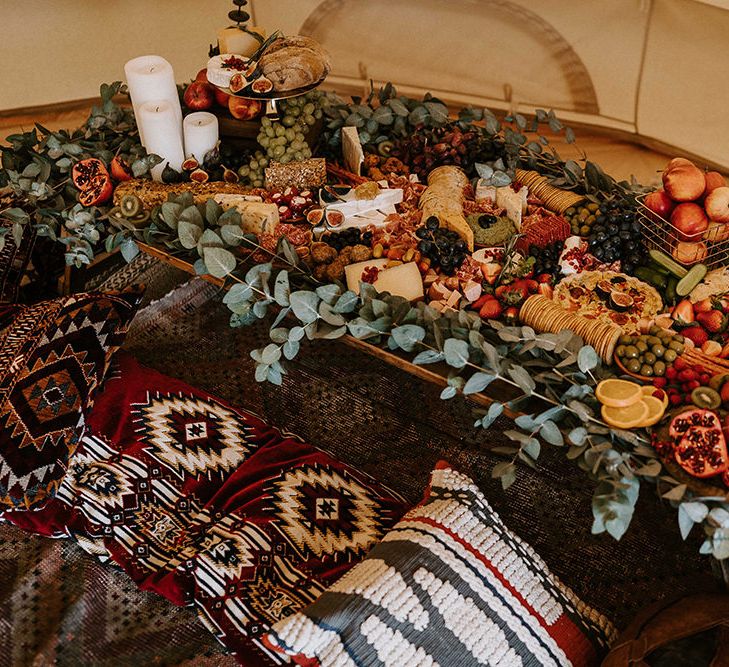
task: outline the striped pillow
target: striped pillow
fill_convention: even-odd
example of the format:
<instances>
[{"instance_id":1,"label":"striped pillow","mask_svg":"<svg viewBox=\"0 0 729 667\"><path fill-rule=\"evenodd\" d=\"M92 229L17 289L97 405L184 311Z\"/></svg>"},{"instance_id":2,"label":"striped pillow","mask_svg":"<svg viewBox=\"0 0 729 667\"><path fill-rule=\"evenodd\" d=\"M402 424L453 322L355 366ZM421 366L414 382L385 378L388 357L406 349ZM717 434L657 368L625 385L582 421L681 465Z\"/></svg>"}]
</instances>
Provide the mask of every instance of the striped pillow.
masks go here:
<instances>
[{"instance_id":1,"label":"striped pillow","mask_svg":"<svg viewBox=\"0 0 729 667\"><path fill-rule=\"evenodd\" d=\"M313 604L277 623L264 640L270 647L294 658L299 664L338 667L378 665L443 666L489 665L503 667L519 665L594 665L616 634L609 620L581 601L551 573L532 548L508 530L471 480L441 461L434 470L424 502L408 513L361 562L323 593Z\"/></svg>"}]
</instances>

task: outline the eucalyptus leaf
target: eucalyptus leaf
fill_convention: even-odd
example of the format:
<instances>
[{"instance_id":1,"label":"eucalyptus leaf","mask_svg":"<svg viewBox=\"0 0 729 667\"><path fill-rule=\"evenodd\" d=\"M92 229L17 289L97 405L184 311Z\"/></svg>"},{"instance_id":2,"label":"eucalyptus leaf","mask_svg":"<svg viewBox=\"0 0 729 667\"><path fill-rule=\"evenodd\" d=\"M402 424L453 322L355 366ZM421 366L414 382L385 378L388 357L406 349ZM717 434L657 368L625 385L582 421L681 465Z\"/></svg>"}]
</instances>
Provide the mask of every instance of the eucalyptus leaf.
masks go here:
<instances>
[{"instance_id":1,"label":"eucalyptus leaf","mask_svg":"<svg viewBox=\"0 0 729 667\"><path fill-rule=\"evenodd\" d=\"M281 270L276 277L274 285L274 298L277 304L283 307L289 306L290 288L288 272L285 270Z\"/></svg>"},{"instance_id":2,"label":"eucalyptus leaf","mask_svg":"<svg viewBox=\"0 0 729 667\"><path fill-rule=\"evenodd\" d=\"M181 245L186 249L195 249L202 235L202 228L188 221L180 219L177 227L178 237Z\"/></svg>"},{"instance_id":3,"label":"eucalyptus leaf","mask_svg":"<svg viewBox=\"0 0 729 667\"><path fill-rule=\"evenodd\" d=\"M321 301L319 305L319 314L324 321L329 324L336 327L346 324L345 318L340 314L335 313L331 305L325 301Z\"/></svg>"},{"instance_id":4,"label":"eucalyptus leaf","mask_svg":"<svg viewBox=\"0 0 729 667\"><path fill-rule=\"evenodd\" d=\"M564 446L564 439L562 433L557 425L553 422L549 420L543 423L539 431L540 436L548 443L557 446Z\"/></svg>"},{"instance_id":5,"label":"eucalyptus leaf","mask_svg":"<svg viewBox=\"0 0 729 667\"><path fill-rule=\"evenodd\" d=\"M446 386L442 391L440 395L440 399L447 400L452 398L457 395L457 391L456 387L450 386Z\"/></svg>"},{"instance_id":6,"label":"eucalyptus leaf","mask_svg":"<svg viewBox=\"0 0 729 667\"><path fill-rule=\"evenodd\" d=\"M269 333L270 338L274 343L283 344L288 340L289 330L284 327L277 327L271 329Z\"/></svg>"},{"instance_id":7,"label":"eucalyptus leaf","mask_svg":"<svg viewBox=\"0 0 729 667\"><path fill-rule=\"evenodd\" d=\"M393 328L391 332L392 340L402 349L407 352L413 351L419 342L425 339L426 333L424 328L420 326L411 324L407 324Z\"/></svg>"},{"instance_id":8,"label":"eucalyptus leaf","mask_svg":"<svg viewBox=\"0 0 729 667\"><path fill-rule=\"evenodd\" d=\"M468 380L462 392L466 395L483 392L496 378L496 376L479 371L473 374Z\"/></svg>"},{"instance_id":9,"label":"eucalyptus leaf","mask_svg":"<svg viewBox=\"0 0 729 667\"><path fill-rule=\"evenodd\" d=\"M453 338L448 338L444 343L443 350L445 361L451 366L455 368L463 368L468 361L469 357L468 345L465 341Z\"/></svg>"},{"instance_id":10,"label":"eucalyptus leaf","mask_svg":"<svg viewBox=\"0 0 729 667\"><path fill-rule=\"evenodd\" d=\"M334 312L342 314L350 313L354 311L358 303L359 299L355 293L351 291L345 291L338 299L334 307Z\"/></svg>"},{"instance_id":11,"label":"eucalyptus leaf","mask_svg":"<svg viewBox=\"0 0 729 667\"><path fill-rule=\"evenodd\" d=\"M290 337L289 340L284 343L282 351L284 356L287 360L291 360L295 358L299 351L300 347L300 342L297 340L292 340Z\"/></svg>"},{"instance_id":12,"label":"eucalyptus leaf","mask_svg":"<svg viewBox=\"0 0 729 667\"><path fill-rule=\"evenodd\" d=\"M420 353L413 358L412 362L416 365L425 365L434 363L438 363L444 361L445 357L443 353L437 351L431 350L427 350Z\"/></svg>"},{"instance_id":13,"label":"eucalyptus leaf","mask_svg":"<svg viewBox=\"0 0 729 667\"><path fill-rule=\"evenodd\" d=\"M226 245L237 247L245 240L245 233L239 225L227 224L221 226L219 229L222 239Z\"/></svg>"},{"instance_id":14,"label":"eucalyptus leaf","mask_svg":"<svg viewBox=\"0 0 729 667\"><path fill-rule=\"evenodd\" d=\"M319 317L318 307L320 299L315 293L303 290L291 292L290 297L289 296L291 308L295 316L304 324L309 324L315 322Z\"/></svg>"},{"instance_id":15,"label":"eucalyptus leaf","mask_svg":"<svg viewBox=\"0 0 729 667\"><path fill-rule=\"evenodd\" d=\"M315 291L317 295L327 304L331 306L335 304L341 293L341 288L335 284L328 284L317 287Z\"/></svg>"},{"instance_id":16,"label":"eucalyptus leaf","mask_svg":"<svg viewBox=\"0 0 729 667\"><path fill-rule=\"evenodd\" d=\"M120 245L120 251L124 260L128 263L132 261L140 252L139 248L136 242L132 239L125 239Z\"/></svg>"},{"instance_id":17,"label":"eucalyptus leaf","mask_svg":"<svg viewBox=\"0 0 729 667\"><path fill-rule=\"evenodd\" d=\"M230 251L224 248L216 247L207 247L203 249L203 259L211 275L218 278L224 278L234 270L236 266L236 258Z\"/></svg>"},{"instance_id":18,"label":"eucalyptus leaf","mask_svg":"<svg viewBox=\"0 0 729 667\"><path fill-rule=\"evenodd\" d=\"M593 347L589 345L585 345L580 350L577 357L577 363L580 370L584 373L594 369L599 363L599 358Z\"/></svg>"}]
</instances>

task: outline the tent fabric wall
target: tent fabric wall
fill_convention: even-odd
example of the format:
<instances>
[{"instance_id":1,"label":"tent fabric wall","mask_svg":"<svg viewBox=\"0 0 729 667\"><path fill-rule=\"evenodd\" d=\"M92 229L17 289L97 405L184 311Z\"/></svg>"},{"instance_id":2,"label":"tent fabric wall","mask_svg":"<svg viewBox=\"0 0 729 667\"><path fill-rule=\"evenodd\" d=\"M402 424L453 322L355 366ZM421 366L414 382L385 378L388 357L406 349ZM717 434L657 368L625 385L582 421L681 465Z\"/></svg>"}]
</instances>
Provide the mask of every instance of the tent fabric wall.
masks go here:
<instances>
[{"instance_id":1,"label":"tent fabric wall","mask_svg":"<svg viewBox=\"0 0 729 667\"><path fill-rule=\"evenodd\" d=\"M377 84L392 80L404 93L419 94L429 91L456 105L470 103L525 112L538 108L554 108L563 119L612 129L661 142L729 169L729 132L725 131L729 90L723 83L729 80L729 4L720 0L613 0L609 2L556 0L250 0L257 24L316 37L330 50L334 64L328 87L365 87L370 78Z\"/></svg>"}]
</instances>

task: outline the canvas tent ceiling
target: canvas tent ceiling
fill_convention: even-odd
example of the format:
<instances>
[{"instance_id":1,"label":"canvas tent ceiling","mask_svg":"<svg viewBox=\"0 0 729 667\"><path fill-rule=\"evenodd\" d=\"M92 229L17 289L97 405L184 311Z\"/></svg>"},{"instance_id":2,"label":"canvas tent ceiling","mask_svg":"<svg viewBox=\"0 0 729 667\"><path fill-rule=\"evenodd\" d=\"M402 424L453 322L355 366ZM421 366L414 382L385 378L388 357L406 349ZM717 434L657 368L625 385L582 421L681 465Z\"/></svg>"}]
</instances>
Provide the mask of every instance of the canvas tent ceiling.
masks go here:
<instances>
[{"instance_id":1,"label":"canvas tent ceiling","mask_svg":"<svg viewBox=\"0 0 729 667\"><path fill-rule=\"evenodd\" d=\"M729 38L729 2L722 0L612 0L608 2L561 0L309 0L251 0L252 13L258 25L277 26L289 34L307 34L321 41L331 52L334 65L328 86L345 90L362 89L370 78L377 84L392 80L402 92L420 94L429 91L450 102L529 112L535 108L555 108L561 118L617 130L671 146L681 152L729 169Z\"/></svg>"}]
</instances>

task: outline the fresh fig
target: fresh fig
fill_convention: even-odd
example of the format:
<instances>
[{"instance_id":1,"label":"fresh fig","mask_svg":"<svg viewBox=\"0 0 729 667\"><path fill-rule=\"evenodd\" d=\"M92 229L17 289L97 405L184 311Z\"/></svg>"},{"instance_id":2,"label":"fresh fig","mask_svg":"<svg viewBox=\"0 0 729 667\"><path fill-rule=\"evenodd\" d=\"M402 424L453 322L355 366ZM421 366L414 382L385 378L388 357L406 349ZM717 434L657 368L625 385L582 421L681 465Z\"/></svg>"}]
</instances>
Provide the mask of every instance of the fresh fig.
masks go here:
<instances>
[{"instance_id":1,"label":"fresh fig","mask_svg":"<svg viewBox=\"0 0 729 667\"><path fill-rule=\"evenodd\" d=\"M320 208L314 208L309 211L306 216L307 222L313 226L318 226L322 221L324 217L324 209Z\"/></svg>"},{"instance_id":2,"label":"fresh fig","mask_svg":"<svg viewBox=\"0 0 729 667\"><path fill-rule=\"evenodd\" d=\"M248 82L243 74L237 73L232 76L229 83L229 87L232 93L237 93L244 89L248 84Z\"/></svg>"},{"instance_id":3,"label":"fresh fig","mask_svg":"<svg viewBox=\"0 0 729 667\"><path fill-rule=\"evenodd\" d=\"M182 166L183 171L192 171L198 168L199 164L197 160L194 156L190 156L183 161Z\"/></svg>"},{"instance_id":4,"label":"fresh fig","mask_svg":"<svg viewBox=\"0 0 729 667\"><path fill-rule=\"evenodd\" d=\"M239 176L237 172L224 166L223 171L223 180L228 183L239 183Z\"/></svg>"},{"instance_id":5,"label":"fresh fig","mask_svg":"<svg viewBox=\"0 0 729 667\"><path fill-rule=\"evenodd\" d=\"M208 181L209 177L208 172L200 168L196 168L190 175L190 180L199 183L204 183Z\"/></svg>"},{"instance_id":6,"label":"fresh fig","mask_svg":"<svg viewBox=\"0 0 729 667\"><path fill-rule=\"evenodd\" d=\"M253 92L260 94L265 94L271 92L273 89L273 84L267 77L261 76L254 81L251 85Z\"/></svg>"}]
</instances>

